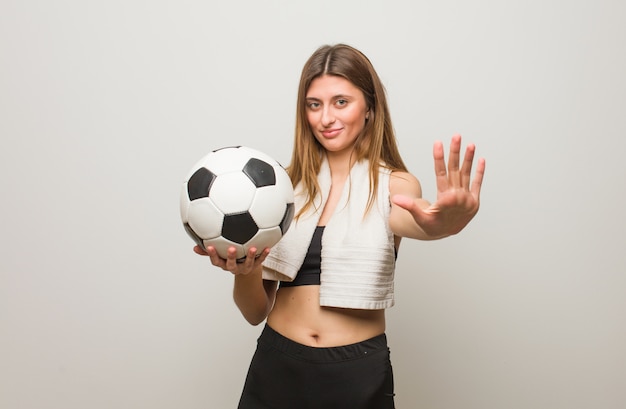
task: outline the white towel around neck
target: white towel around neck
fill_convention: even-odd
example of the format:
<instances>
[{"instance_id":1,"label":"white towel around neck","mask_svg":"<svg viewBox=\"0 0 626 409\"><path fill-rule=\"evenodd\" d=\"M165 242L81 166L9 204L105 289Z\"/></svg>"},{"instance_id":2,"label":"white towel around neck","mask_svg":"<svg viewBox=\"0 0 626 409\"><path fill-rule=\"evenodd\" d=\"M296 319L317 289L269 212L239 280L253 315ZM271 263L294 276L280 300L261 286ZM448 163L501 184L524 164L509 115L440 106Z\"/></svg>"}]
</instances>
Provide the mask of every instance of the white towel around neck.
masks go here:
<instances>
[{"instance_id":1,"label":"white towel around neck","mask_svg":"<svg viewBox=\"0 0 626 409\"><path fill-rule=\"evenodd\" d=\"M322 253L320 299L320 306L362 309L381 309L391 307L394 303L393 283L395 266L394 238L388 223L390 209L389 188L390 171L381 166L379 176L379 185L375 204L366 215L365 211L369 196L369 167L367 159L353 165L334 213L326 225L322 239ZM269 280L292 281L301 267L330 190L331 178L328 162L324 159L318 177L321 192L316 198L313 207L292 224L283 238L273 248L263 264L263 278ZM295 203L296 211L304 205L306 195L299 184L296 188Z\"/></svg>"}]
</instances>

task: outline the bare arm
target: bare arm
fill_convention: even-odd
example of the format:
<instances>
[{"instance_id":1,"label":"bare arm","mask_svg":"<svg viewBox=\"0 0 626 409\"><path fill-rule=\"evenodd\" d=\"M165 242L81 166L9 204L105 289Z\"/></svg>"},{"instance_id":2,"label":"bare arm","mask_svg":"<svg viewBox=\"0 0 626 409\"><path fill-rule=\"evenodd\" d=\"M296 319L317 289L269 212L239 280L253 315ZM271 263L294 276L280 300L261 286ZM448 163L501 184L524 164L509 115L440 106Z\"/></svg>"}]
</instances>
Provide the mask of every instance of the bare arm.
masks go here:
<instances>
[{"instance_id":1,"label":"bare arm","mask_svg":"<svg viewBox=\"0 0 626 409\"><path fill-rule=\"evenodd\" d=\"M458 233L468 224L478 211L480 194L485 168L485 160L479 158L474 179L470 182L475 149L473 144L467 145L462 165L459 167L460 157L461 139L460 135L455 135L452 139L450 146L450 155L447 167L445 162L442 142L435 143L433 153L437 186L437 200L432 204L422 199L420 183L412 175L402 172L394 172L390 184L390 191L392 203L392 211L390 217L390 225L393 231L397 236L424 239L437 239Z\"/></svg>"},{"instance_id":2,"label":"bare arm","mask_svg":"<svg viewBox=\"0 0 626 409\"><path fill-rule=\"evenodd\" d=\"M392 201L392 205L389 220L390 227L392 231L396 236L424 240L432 240L440 238L445 236L431 236L426 233L416 221L411 212L404 208L396 204ZM429 207L430 203L422 198L421 186L416 177L409 173L403 172L395 172L391 175L390 186L390 194L392 198L401 195L412 200L415 206L425 209Z\"/></svg>"},{"instance_id":3,"label":"bare arm","mask_svg":"<svg viewBox=\"0 0 626 409\"><path fill-rule=\"evenodd\" d=\"M249 251L245 261L242 263L236 263L236 251L234 247L230 249L226 259L220 258L213 247L208 247L205 253L199 246L195 246L194 251L201 255L209 256L213 265L227 271L230 271L234 276L234 283L233 296L235 303L246 320L253 325L258 325L266 319L270 312L274 303L277 287L277 282L264 280L262 278L262 262L269 253L269 249L265 249L259 257L255 257L256 253L256 248L251 248Z\"/></svg>"},{"instance_id":4,"label":"bare arm","mask_svg":"<svg viewBox=\"0 0 626 409\"><path fill-rule=\"evenodd\" d=\"M261 267L258 270L246 275L235 275L233 297L236 304L244 317L250 324L257 325L264 321L270 313L274 303L277 287L277 281L262 280L261 275Z\"/></svg>"}]
</instances>

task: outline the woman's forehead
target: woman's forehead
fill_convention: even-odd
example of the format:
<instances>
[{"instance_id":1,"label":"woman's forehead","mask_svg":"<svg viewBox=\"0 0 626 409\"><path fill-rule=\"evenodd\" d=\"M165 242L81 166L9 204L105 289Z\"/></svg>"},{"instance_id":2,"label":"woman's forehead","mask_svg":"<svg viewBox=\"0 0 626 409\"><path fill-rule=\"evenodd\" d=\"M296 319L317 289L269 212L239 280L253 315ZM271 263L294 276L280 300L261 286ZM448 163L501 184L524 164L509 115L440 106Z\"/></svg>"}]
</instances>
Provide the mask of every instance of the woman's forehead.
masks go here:
<instances>
[{"instance_id":1,"label":"woman's forehead","mask_svg":"<svg viewBox=\"0 0 626 409\"><path fill-rule=\"evenodd\" d=\"M309 86L306 95L307 98L315 98L319 99L344 95L345 96L353 96L363 94L351 81L339 76L329 75L324 75L314 79Z\"/></svg>"}]
</instances>

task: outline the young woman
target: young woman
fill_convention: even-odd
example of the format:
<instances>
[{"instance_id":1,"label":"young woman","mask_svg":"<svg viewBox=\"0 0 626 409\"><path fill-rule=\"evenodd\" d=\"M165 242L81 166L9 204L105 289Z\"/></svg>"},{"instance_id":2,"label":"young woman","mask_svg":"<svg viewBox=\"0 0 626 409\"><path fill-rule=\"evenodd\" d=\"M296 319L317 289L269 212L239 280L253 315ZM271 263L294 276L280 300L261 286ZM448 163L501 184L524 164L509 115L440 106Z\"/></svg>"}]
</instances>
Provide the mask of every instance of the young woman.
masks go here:
<instances>
[{"instance_id":1,"label":"young woman","mask_svg":"<svg viewBox=\"0 0 626 409\"><path fill-rule=\"evenodd\" d=\"M260 257L255 257L256 249L251 249L244 263L237 263L234 248L224 260L211 247L205 252L196 246L196 252L210 257L212 264L234 274L234 300L247 321L255 325L267 320L250 367L239 405L240 409L284 408L363 409L394 408L393 378L385 333L385 309L393 306L393 280L396 256L402 237L429 240L442 238L460 232L478 211L480 190L485 167L484 159L478 161L474 180L469 183L475 147L468 144L460 167L461 137L452 137L447 168L441 142L433 146L438 199L432 204L423 199L419 181L407 171L398 150L383 86L368 58L350 45L321 46L309 59L303 69L298 92L295 140L291 162L287 170L296 189L296 218L282 240L273 249L265 249Z\"/></svg>"}]
</instances>

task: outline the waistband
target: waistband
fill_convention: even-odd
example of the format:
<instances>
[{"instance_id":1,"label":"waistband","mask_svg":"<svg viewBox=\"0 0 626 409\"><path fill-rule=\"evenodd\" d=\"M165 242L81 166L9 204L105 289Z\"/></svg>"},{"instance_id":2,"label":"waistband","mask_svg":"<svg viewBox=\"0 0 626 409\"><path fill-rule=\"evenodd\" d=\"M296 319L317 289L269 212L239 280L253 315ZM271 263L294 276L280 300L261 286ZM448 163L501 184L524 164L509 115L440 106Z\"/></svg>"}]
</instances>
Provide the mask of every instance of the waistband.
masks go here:
<instances>
[{"instance_id":1,"label":"waistband","mask_svg":"<svg viewBox=\"0 0 626 409\"><path fill-rule=\"evenodd\" d=\"M380 351L388 351L387 339L386 334L382 334L358 343L334 347L313 347L301 344L286 337L277 332L266 324L258 340L258 344L265 344L295 358L311 362L324 363L338 362L343 361L357 359L366 357Z\"/></svg>"}]
</instances>

